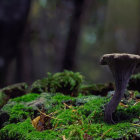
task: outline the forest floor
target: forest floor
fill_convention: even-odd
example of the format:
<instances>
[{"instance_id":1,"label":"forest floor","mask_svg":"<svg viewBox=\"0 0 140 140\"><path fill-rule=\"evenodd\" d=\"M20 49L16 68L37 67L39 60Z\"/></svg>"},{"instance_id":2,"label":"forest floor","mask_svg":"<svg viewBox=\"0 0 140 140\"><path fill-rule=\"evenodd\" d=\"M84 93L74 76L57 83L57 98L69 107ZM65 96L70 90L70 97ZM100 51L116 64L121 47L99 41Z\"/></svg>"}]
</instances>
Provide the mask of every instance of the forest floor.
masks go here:
<instances>
[{"instance_id":1,"label":"forest floor","mask_svg":"<svg viewBox=\"0 0 140 140\"><path fill-rule=\"evenodd\" d=\"M104 122L104 110L105 106L110 100L114 93L114 87L112 83L106 84L95 84L89 85L84 83L83 77L80 73L76 73L69 71L65 71L61 73L51 74L49 73L47 77L43 79L35 81L29 88L25 83L25 88L19 88L19 85L7 87L1 90L0 95L1 106L0 113L0 140L103 140L136 140L140 139L140 94L139 90L136 85L137 85L140 79L140 75L132 76L130 85L134 85L131 88L129 85L124 97L121 101L116 110L113 114L113 119L116 124L108 124Z\"/></svg>"}]
</instances>

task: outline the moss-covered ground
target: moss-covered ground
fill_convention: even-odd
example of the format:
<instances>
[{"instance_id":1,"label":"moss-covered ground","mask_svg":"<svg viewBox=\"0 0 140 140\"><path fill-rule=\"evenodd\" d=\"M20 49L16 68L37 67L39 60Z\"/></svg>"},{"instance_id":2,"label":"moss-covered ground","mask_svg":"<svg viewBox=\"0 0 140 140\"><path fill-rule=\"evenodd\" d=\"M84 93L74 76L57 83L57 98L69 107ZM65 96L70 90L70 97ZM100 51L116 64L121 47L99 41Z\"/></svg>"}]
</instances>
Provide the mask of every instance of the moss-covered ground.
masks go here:
<instances>
[{"instance_id":1,"label":"moss-covered ground","mask_svg":"<svg viewBox=\"0 0 140 140\"><path fill-rule=\"evenodd\" d=\"M78 82L78 87L73 84L73 87L76 87L76 90L69 87L70 82L65 85L69 88L69 95L65 94L66 90L62 93L48 92L44 91L37 93L29 93L20 97L17 97L9 100L7 104L4 105L1 110L1 113L6 112L9 116L5 122L1 125L0 134L0 140L103 140L101 139L115 140L119 139L126 140L135 140L140 139L140 102L139 98L137 98L140 94L138 91L127 91L124 98L123 98L116 111L113 115L113 118L116 124L108 124L104 122L104 107L106 103L110 100L112 94L108 94L108 96L93 95L93 93L90 95L84 95L79 92L84 90L82 85L82 90L80 89L80 85ZM37 117L43 117L41 113L46 115L45 121L38 121L37 125L33 125L33 120L37 122ZM77 92L77 96L72 96L72 91ZM58 84L59 85L56 89L61 91L58 87L62 87L62 83ZM39 127L43 127L43 130L39 131ZM37 102L40 105L34 106ZM69 80L73 83L75 82L71 80ZM86 87L86 91L88 90Z\"/></svg>"}]
</instances>

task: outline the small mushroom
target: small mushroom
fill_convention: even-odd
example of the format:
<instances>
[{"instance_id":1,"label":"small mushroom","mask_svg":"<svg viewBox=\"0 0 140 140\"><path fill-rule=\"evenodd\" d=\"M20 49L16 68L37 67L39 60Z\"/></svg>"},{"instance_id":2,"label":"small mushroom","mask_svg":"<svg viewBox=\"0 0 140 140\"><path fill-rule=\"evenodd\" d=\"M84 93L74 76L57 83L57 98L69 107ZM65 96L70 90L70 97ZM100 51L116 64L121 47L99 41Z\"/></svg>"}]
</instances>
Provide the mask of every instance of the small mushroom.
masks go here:
<instances>
[{"instance_id":1,"label":"small mushroom","mask_svg":"<svg viewBox=\"0 0 140 140\"><path fill-rule=\"evenodd\" d=\"M115 80L115 92L112 98L109 103L105 106L105 121L108 123L114 123L113 119L112 118L112 114L116 109L118 105L121 100L121 99L124 95L125 90L128 83L130 77L136 67L140 62L140 56L138 55L122 53L115 53L111 54L107 54L103 55L100 61L101 65L108 65L113 74L113 76Z\"/></svg>"}]
</instances>

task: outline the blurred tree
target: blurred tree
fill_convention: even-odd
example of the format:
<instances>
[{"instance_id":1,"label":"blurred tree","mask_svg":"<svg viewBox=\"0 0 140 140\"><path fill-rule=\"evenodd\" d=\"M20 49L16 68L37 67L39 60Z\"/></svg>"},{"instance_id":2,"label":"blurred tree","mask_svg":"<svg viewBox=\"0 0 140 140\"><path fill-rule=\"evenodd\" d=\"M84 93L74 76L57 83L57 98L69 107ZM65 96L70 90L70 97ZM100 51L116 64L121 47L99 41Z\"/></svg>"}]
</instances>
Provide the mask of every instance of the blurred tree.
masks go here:
<instances>
[{"instance_id":1,"label":"blurred tree","mask_svg":"<svg viewBox=\"0 0 140 140\"><path fill-rule=\"evenodd\" d=\"M138 33L137 33L137 42L136 42L136 54L139 54L140 55L140 16L138 16ZM138 3L138 13L140 13L140 2ZM138 14L139 15L139 14Z\"/></svg>"},{"instance_id":2,"label":"blurred tree","mask_svg":"<svg viewBox=\"0 0 140 140\"><path fill-rule=\"evenodd\" d=\"M31 37L32 31L30 25L30 21L28 21L25 27L24 32L22 36L22 39L20 41L17 51L18 51L17 54L16 59L17 57L16 61L17 63L16 67L17 65L17 71L16 78L17 76L16 80L19 82L25 81L26 82L31 83L32 81L33 76L34 72L32 68L33 66L32 52L30 43L31 41Z\"/></svg>"},{"instance_id":3,"label":"blurred tree","mask_svg":"<svg viewBox=\"0 0 140 140\"><path fill-rule=\"evenodd\" d=\"M74 70L75 66L75 59L77 47L78 41L80 34L81 26L85 11L86 7L91 1L90 0L86 1L88 0L73 0L74 4L74 9L73 14L71 18L70 26L67 40L65 48L63 61L62 64L62 70L66 69L73 70Z\"/></svg>"},{"instance_id":4,"label":"blurred tree","mask_svg":"<svg viewBox=\"0 0 140 140\"><path fill-rule=\"evenodd\" d=\"M135 53L139 55L140 55L140 16L138 16L138 24L137 37L136 48ZM139 73L140 71L140 63L137 67L137 70L136 68L135 73ZM140 12L140 2L139 0L138 7L138 15Z\"/></svg>"},{"instance_id":5,"label":"blurred tree","mask_svg":"<svg viewBox=\"0 0 140 140\"><path fill-rule=\"evenodd\" d=\"M1 87L6 84L10 84L5 80L8 80L8 73L11 73L10 65L12 61L16 58L18 61L18 69L20 69L23 64L23 61L21 60L23 55L27 56L27 54L24 54L28 51L23 51L19 46L23 33L25 25L29 11L31 2L31 0L9 0L11 1L5 0L0 0L0 87ZM21 72L18 76L21 81L20 75L21 76Z\"/></svg>"}]
</instances>

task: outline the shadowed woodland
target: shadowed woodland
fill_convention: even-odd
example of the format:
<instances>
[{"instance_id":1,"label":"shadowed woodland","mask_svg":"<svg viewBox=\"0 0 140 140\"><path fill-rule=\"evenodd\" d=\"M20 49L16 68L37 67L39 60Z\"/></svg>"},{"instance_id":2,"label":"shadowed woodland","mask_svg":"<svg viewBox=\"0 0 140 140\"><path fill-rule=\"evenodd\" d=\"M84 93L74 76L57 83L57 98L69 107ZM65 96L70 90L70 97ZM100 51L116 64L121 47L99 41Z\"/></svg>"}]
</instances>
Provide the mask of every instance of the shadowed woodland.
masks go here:
<instances>
[{"instance_id":1,"label":"shadowed woodland","mask_svg":"<svg viewBox=\"0 0 140 140\"><path fill-rule=\"evenodd\" d=\"M0 0L0 140L85 140L140 140L140 15L140 0L122 0Z\"/></svg>"},{"instance_id":2,"label":"shadowed woodland","mask_svg":"<svg viewBox=\"0 0 140 140\"><path fill-rule=\"evenodd\" d=\"M108 68L105 69L99 66L99 58L105 53L122 52L140 54L140 9L140 2L137 0L134 1L122 0L113 1L115 0L41 0L37 1L33 0L0 0L0 87L19 82L25 82L30 83L37 79L44 77L47 72L59 72L66 69L68 70L79 71L86 77L88 81L97 82L104 82L112 80ZM138 72L139 68L135 71Z\"/></svg>"}]
</instances>

